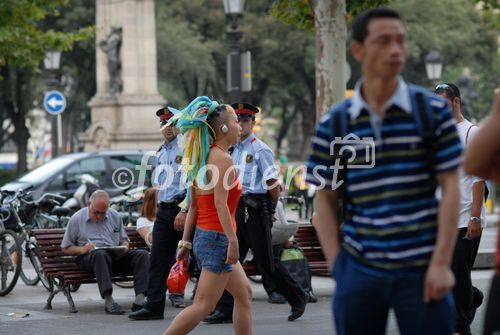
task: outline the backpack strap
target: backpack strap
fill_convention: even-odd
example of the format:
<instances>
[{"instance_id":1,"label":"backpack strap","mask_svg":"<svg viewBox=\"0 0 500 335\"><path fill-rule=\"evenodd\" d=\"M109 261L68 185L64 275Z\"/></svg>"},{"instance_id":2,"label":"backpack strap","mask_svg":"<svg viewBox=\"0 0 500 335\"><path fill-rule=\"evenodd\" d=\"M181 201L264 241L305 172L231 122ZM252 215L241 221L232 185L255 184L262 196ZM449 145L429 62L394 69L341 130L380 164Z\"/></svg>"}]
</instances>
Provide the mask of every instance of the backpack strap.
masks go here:
<instances>
[{"instance_id":1,"label":"backpack strap","mask_svg":"<svg viewBox=\"0 0 500 335\"><path fill-rule=\"evenodd\" d=\"M422 139L423 144L425 151L426 159L428 163L428 169L430 174L433 178L434 182L436 182L435 177L436 155L438 148L438 143L435 134L435 125L434 118L427 94L427 92L421 88L414 85L408 84L408 86L411 102L412 110L412 114L416 123L417 129Z\"/></svg>"},{"instance_id":2,"label":"backpack strap","mask_svg":"<svg viewBox=\"0 0 500 335\"><path fill-rule=\"evenodd\" d=\"M476 125L472 124L468 129L466 133L466 138L465 143L467 146L468 142L470 130L474 127L478 127Z\"/></svg>"},{"instance_id":3,"label":"backpack strap","mask_svg":"<svg viewBox=\"0 0 500 335\"><path fill-rule=\"evenodd\" d=\"M333 120L332 129L336 139L338 138L343 139L349 134L349 124L350 116L347 109L351 106L351 99L345 99L331 109L332 114L333 112ZM343 168L338 170L337 181L343 180L342 185L337 190L338 197L341 202L339 206L339 216L338 218L339 222L344 222L345 213L345 207L347 194L345 187L345 183L347 164L347 160L344 156L340 154L342 146L342 143L336 143L333 147L333 151L334 161L338 161Z\"/></svg>"}]
</instances>

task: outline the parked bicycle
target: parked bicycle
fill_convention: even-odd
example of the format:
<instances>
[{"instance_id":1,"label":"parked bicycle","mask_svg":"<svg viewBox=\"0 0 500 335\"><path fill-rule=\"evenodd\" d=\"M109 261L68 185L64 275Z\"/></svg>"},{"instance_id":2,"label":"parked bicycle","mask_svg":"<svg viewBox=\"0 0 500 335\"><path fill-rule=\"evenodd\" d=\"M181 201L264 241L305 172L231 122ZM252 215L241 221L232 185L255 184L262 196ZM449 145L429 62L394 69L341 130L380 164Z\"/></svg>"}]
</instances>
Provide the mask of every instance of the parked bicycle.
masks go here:
<instances>
[{"instance_id":1,"label":"parked bicycle","mask_svg":"<svg viewBox=\"0 0 500 335\"><path fill-rule=\"evenodd\" d=\"M13 289L17 281L21 270L22 254L22 250L17 235L14 231L6 229L3 223L10 218L10 212L1 207L0 208L0 296L5 296Z\"/></svg>"},{"instance_id":2,"label":"parked bicycle","mask_svg":"<svg viewBox=\"0 0 500 335\"><path fill-rule=\"evenodd\" d=\"M135 226L137 221L140 216L140 213L143 202L143 193L146 188L145 186L141 187L137 187L124 190L121 194L114 197L110 199L110 207L114 209L119 212L123 221L124 226Z\"/></svg>"},{"instance_id":3,"label":"parked bicycle","mask_svg":"<svg viewBox=\"0 0 500 335\"><path fill-rule=\"evenodd\" d=\"M49 193L44 194L38 201L28 201L29 194L22 190L17 192L7 191L2 191L2 208L9 211L10 216L8 220L4 221L7 227L11 228L16 234L21 247L21 251L18 256L22 258L20 268L20 278L28 285L35 285L40 281L45 288L50 291L53 284L43 273L40 260L36 252L36 243L31 233L32 229L64 228L69 219L66 215L69 215L70 210L58 207L64 200L63 196Z\"/></svg>"}]
</instances>

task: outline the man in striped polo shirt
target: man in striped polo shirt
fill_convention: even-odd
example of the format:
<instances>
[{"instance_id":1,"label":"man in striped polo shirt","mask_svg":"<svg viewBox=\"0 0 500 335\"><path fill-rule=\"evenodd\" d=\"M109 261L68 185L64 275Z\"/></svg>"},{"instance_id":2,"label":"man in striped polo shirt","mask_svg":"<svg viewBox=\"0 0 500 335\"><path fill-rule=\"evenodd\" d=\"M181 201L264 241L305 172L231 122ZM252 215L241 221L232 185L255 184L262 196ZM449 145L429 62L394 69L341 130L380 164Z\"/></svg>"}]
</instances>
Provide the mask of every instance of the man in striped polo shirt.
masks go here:
<instances>
[{"instance_id":1,"label":"man in striped polo shirt","mask_svg":"<svg viewBox=\"0 0 500 335\"><path fill-rule=\"evenodd\" d=\"M450 267L457 230L458 211L460 202L457 169L461 162L462 145L458 136L454 119L445 100L423 89L406 83L400 76L408 54L405 27L398 13L390 9L377 8L364 12L355 19L352 29L352 52L357 61L361 63L363 78L357 85L352 99L338 104L320 120L313 142L313 151L309 159L307 181L318 186L317 209L313 219L327 261L332 265L336 286L333 304L335 322L338 334L384 334L389 310L394 309L401 334L451 334L454 329L454 306L450 289L455 283ZM334 153L349 152L357 158L348 161L342 180L336 180L342 167ZM347 134L335 134L340 117L346 116ZM339 198L343 198L344 223L340 230ZM442 186L443 194L440 203L435 198L436 185ZM427 122L423 122L424 109L428 112ZM370 164L358 165L367 159ZM341 146L340 151L335 151L335 146ZM354 142L358 137L364 140Z\"/></svg>"}]
</instances>

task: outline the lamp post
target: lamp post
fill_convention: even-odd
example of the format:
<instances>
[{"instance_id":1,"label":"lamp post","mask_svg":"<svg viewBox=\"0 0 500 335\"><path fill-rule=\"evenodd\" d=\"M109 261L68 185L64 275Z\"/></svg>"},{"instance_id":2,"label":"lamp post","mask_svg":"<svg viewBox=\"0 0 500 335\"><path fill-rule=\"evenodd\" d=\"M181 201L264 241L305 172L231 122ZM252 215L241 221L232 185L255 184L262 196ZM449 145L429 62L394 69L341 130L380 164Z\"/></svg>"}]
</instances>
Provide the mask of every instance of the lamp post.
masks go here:
<instances>
[{"instance_id":1,"label":"lamp post","mask_svg":"<svg viewBox=\"0 0 500 335\"><path fill-rule=\"evenodd\" d=\"M242 81L241 58L241 54L240 41L243 35L242 31L238 31L238 19L242 17L244 8L245 0L224 0L224 9L226 17L230 24L230 29L226 32L226 36L229 43L229 53L227 56L227 90L229 93L229 100L231 103L241 101L242 97Z\"/></svg>"},{"instance_id":2,"label":"lamp post","mask_svg":"<svg viewBox=\"0 0 500 335\"><path fill-rule=\"evenodd\" d=\"M425 56L425 64L427 76L429 80L436 84L441 78L443 63L443 59L441 55L437 50L433 49Z\"/></svg>"},{"instance_id":3,"label":"lamp post","mask_svg":"<svg viewBox=\"0 0 500 335\"><path fill-rule=\"evenodd\" d=\"M44 65L45 69L48 73L48 77L46 81L47 86L49 91L57 89L59 85L58 74L59 66L60 68L61 51L57 50L46 50L46 56L44 60ZM59 146L62 141L62 129L61 115L59 114L57 115L52 115L51 118L52 129L51 132L51 157L54 158L58 156L59 150Z\"/></svg>"}]
</instances>

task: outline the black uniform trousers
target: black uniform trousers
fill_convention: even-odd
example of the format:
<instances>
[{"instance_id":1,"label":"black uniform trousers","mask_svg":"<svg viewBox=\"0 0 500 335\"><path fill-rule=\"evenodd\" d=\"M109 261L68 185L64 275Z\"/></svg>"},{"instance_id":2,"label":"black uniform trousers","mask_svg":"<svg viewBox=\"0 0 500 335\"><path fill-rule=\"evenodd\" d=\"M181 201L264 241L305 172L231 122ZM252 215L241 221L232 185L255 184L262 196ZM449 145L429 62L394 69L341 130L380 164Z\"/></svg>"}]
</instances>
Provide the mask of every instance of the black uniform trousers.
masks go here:
<instances>
[{"instance_id":1,"label":"black uniform trousers","mask_svg":"<svg viewBox=\"0 0 500 335\"><path fill-rule=\"evenodd\" d=\"M266 228L264 225L269 224L269 220L264 220L263 216L265 212L262 209L263 203L259 201L259 205L256 209L248 206L240 199L236 212L237 234L239 244L240 262L244 259L249 249L251 249L254 256L254 259L261 274L266 272L266 276L271 279L290 305L293 307L300 305L305 300L305 293L297 282L291 277L278 258L272 256L272 262L268 252L272 252L270 227ZM229 292L225 291L218 304L217 309L226 316L232 316L232 312L234 304L233 298ZM245 222L245 207L248 214L248 218Z\"/></svg>"},{"instance_id":2,"label":"black uniform trousers","mask_svg":"<svg viewBox=\"0 0 500 335\"><path fill-rule=\"evenodd\" d=\"M169 272L175 261L177 247L178 241L182 239L182 231L176 231L174 228L174 222L175 218L180 211L180 207L177 206L164 209L158 208L157 214L152 233L153 241L151 249L149 273L149 280L147 301L145 308L152 313L160 315L164 314L165 302L165 296L167 288L166 282Z\"/></svg>"},{"instance_id":3,"label":"black uniform trousers","mask_svg":"<svg viewBox=\"0 0 500 335\"><path fill-rule=\"evenodd\" d=\"M484 322L483 335L494 335L500 333L500 319L498 316L498 312L500 309L500 273L497 269L497 271L492 279L489 294L486 312L484 317L485 321Z\"/></svg>"},{"instance_id":4,"label":"black uniform trousers","mask_svg":"<svg viewBox=\"0 0 500 335\"><path fill-rule=\"evenodd\" d=\"M126 275L133 274L135 294L146 294L147 290L148 278L149 254L146 250L129 250L122 256L117 256L117 252L102 250L95 250L87 254L77 258L77 264L80 269L94 273L97 281L100 294L103 299L106 294L112 294L113 289L111 279L113 275Z\"/></svg>"},{"instance_id":5,"label":"black uniform trousers","mask_svg":"<svg viewBox=\"0 0 500 335\"><path fill-rule=\"evenodd\" d=\"M456 279L456 283L453 289L456 311L456 322L455 331L463 335L471 334L470 327L474 317L476 307L474 303L478 301L478 296L483 294L478 289L472 286L471 272L478 250L481 237L466 240L467 228L460 228L455 246L452 264L452 270Z\"/></svg>"}]
</instances>

